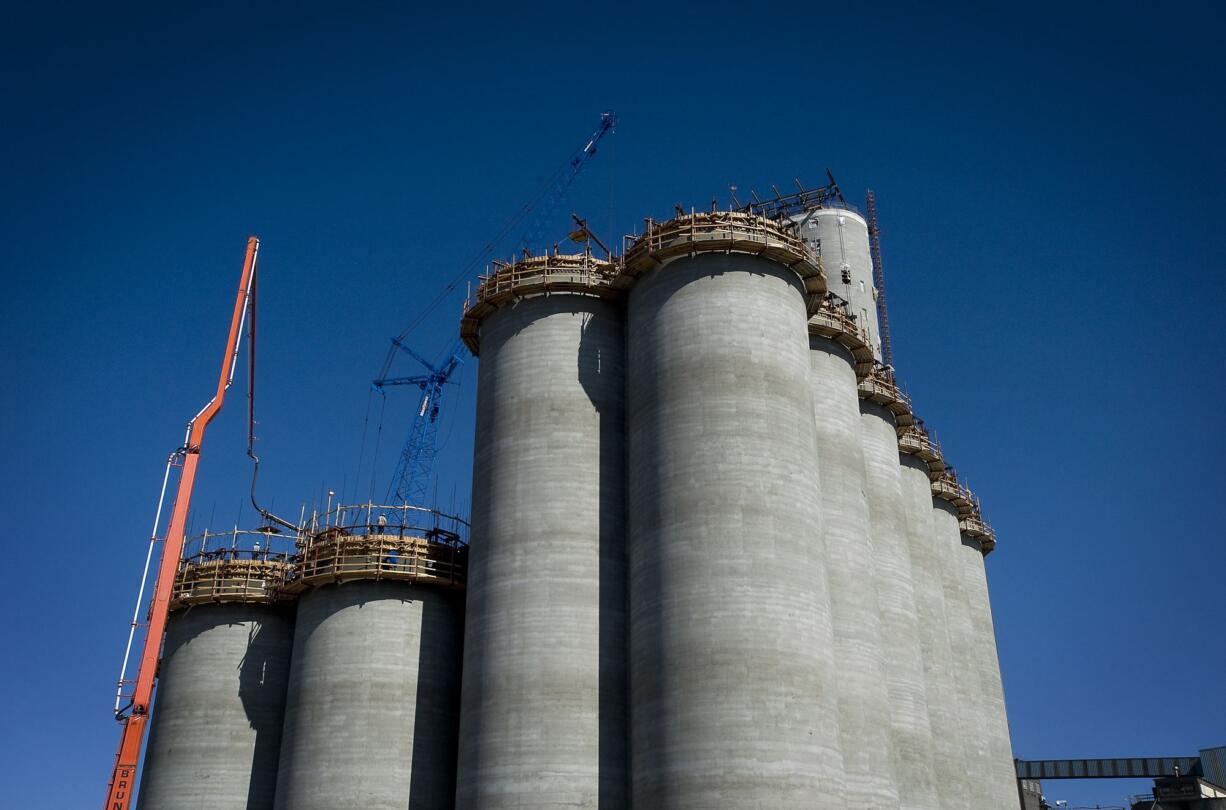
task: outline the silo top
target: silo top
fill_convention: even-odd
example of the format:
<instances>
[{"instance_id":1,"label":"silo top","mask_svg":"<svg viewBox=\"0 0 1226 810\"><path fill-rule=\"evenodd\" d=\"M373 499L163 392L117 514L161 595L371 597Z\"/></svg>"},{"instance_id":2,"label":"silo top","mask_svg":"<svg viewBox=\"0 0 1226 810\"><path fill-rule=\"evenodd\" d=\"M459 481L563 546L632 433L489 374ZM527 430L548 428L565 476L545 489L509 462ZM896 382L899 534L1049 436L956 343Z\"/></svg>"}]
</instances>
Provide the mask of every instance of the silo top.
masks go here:
<instances>
[{"instance_id":1,"label":"silo top","mask_svg":"<svg viewBox=\"0 0 1226 810\"><path fill-rule=\"evenodd\" d=\"M860 397L883 406L893 415L897 430L900 435L913 424L914 420L909 398L898 386L892 368L877 363L870 373L858 383Z\"/></svg>"},{"instance_id":2,"label":"silo top","mask_svg":"<svg viewBox=\"0 0 1226 810\"><path fill-rule=\"evenodd\" d=\"M613 263L594 258L589 251L582 254L557 254L528 257L513 263L495 263L493 272L480 277L476 291L466 302L460 326L460 336L475 357L479 352L479 333L481 320L497 308L525 297L550 293L567 293L613 298L621 293L611 285L616 274Z\"/></svg>"},{"instance_id":3,"label":"silo top","mask_svg":"<svg viewBox=\"0 0 1226 810\"><path fill-rule=\"evenodd\" d=\"M832 292L827 292L822 297L808 324L809 334L825 338L841 345L851 354L855 365L857 380L863 380L870 376L876 363L868 332L863 325L858 323L846 300Z\"/></svg>"},{"instance_id":4,"label":"silo top","mask_svg":"<svg viewBox=\"0 0 1226 810\"><path fill-rule=\"evenodd\" d=\"M986 557L995 547L996 539L994 531L990 525L984 520L978 499L971 495L971 506L967 514L961 515L959 519L959 528L962 534L978 542L981 553Z\"/></svg>"},{"instance_id":5,"label":"silo top","mask_svg":"<svg viewBox=\"0 0 1226 810\"><path fill-rule=\"evenodd\" d=\"M635 240L623 257L622 270L616 282L618 287L629 287L639 275L676 259L706 252L750 254L781 264L795 272L802 282L809 298L809 312L816 311L826 290L826 277L820 260L793 231L792 225L757 215L736 211L713 211L685 214L661 223L648 221L646 232Z\"/></svg>"}]
</instances>

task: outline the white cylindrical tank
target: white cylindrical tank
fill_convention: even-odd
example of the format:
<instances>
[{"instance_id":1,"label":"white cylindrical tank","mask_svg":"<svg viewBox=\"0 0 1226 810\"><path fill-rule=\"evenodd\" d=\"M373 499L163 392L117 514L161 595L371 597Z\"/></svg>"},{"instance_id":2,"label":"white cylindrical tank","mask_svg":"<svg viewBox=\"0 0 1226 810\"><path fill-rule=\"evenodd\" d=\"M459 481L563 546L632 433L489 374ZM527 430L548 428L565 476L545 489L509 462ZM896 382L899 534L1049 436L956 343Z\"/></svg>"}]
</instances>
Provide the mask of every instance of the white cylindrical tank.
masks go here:
<instances>
[{"instance_id":1,"label":"white cylindrical tank","mask_svg":"<svg viewBox=\"0 0 1226 810\"><path fill-rule=\"evenodd\" d=\"M610 286L612 269L590 257L551 255L504 267L482 284L461 328L472 349L480 352L474 465L473 526L465 648L457 805L460 809L627 807L626 655L625 627L624 314Z\"/></svg>"},{"instance_id":2,"label":"white cylindrical tank","mask_svg":"<svg viewBox=\"0 0 1226 810\"><path fill-rule=\"evenodd\" d=\"M877 361L882 359L874 283L867 222L861 215L847 208L819 208L791 216L798 227L800 235L815 252L819 250L826 271L828 290L849 303L849 313L868 335L868 343Z\"/></svg>"},{"instance_id":3,"label":"white cylindrical tank","mask_svg":"<svg viewBox=\"0 0 1226 810\"><path fill-rule=\"evenodd\" d=\"M825 591L814 419L806 329L808 296L822 291L817 268L798 242L764 219L702 213L653 227L626 255L627 271L635 278L628 303L628 400L630 536L630 643L633 806L658 810L844 807L830 611Z\"/></svg>"}]
</instances>

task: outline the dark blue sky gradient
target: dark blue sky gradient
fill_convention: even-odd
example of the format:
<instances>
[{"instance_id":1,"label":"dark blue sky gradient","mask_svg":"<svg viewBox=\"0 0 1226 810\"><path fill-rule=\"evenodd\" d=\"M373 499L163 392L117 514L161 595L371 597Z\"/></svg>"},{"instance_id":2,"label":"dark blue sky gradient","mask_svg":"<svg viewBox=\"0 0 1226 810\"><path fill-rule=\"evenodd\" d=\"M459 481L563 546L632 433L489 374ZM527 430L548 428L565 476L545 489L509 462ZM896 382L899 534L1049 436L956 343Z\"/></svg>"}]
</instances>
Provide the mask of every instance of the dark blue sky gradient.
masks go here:
<instances>
[{"instance_id":1,"label":"dark blue sky gradient","mask_svg":"<svg viewBox=\"0 0 1226 810\"><path fill-rule=\"evenodd\" d=\"M1223 477L1224 195L1221 12L1206 4L950 6L706 4L701 11L644 4L412 8L359 2L332 7L236 5L10 9L0 31L3 106L0 241L3 264L3 512L10 522L3 686L11 701L0 746L14 808L90 807L100 801L118 733L108 708L164 460L212 388L246 235L261 235L261 495L294 518L330 487L360 501L368 495L380 402L375 400L362 468L357 467L369 387L387 344L613 108L622 121L537 245L563 237L568 211L581 211L609 239L651 215L798 178L817 185L828 165L857 202L869 186L878 193L897 364L922 415L983 501L1001 541L988 566L1016 753L1028 758L1187 754L1226 742ZM241 387L207 436L193 527L251 525ZM443 503L467 504L475 362L468 362L445 419L439 489ZM410 396L389 396L374 474L381 495L414 404ZM1148 783L1048 783L1048 797L1114 805ZM462 287L411 338L423 351L439 352L455 332Z\"/></svg>"}]
</instances>

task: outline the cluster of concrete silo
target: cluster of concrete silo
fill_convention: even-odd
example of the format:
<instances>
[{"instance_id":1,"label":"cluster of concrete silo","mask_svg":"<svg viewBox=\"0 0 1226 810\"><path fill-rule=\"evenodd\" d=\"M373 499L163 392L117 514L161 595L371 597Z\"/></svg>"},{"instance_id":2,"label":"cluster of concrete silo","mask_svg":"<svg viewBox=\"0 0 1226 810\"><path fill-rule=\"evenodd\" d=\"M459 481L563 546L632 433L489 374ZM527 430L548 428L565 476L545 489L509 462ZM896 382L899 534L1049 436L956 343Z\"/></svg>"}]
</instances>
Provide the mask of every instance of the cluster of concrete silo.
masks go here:
<instances>
[{"instance_id":1,"label":"cluster of concrete silo","mask_svg":"<svg viewBox=\"0 0 1226 810\"><path fill-rule=\"evenodd\" d=\"M471 561L457 791L461 808L588 807L695 808L1007 808L1017 800L983 561L995 540L881 359L867 224L850 208L817 206L769 219L743 211L693 214L649 226L615 262L554 254L500 267L481 283L461 328L480 362Z\"/></svg>"},{"instance_id":2,"label":"cluster of concrete silo","mask_svg":"<svg viewBox=\"0 0 1226 810\"><path fill-rule=\"evenodd\" d=\"M479 359L471 546L428 530L419 515L377 520L375 506L308 527L291 557L255 560L250 551L185 561L167 641L141 800L142 808L460 808L464 810L794 808L913 810L1012 808L1018 802L983 562L995 538L881 358L867 225L855 211L824 202L797 210L709 212L652 223L615 259L555 253L496 266L467 302L460 334ZM260 574L269 587L233 583ZM228 576L207 568L249 564Z\"/></svg>"}]
</instances>

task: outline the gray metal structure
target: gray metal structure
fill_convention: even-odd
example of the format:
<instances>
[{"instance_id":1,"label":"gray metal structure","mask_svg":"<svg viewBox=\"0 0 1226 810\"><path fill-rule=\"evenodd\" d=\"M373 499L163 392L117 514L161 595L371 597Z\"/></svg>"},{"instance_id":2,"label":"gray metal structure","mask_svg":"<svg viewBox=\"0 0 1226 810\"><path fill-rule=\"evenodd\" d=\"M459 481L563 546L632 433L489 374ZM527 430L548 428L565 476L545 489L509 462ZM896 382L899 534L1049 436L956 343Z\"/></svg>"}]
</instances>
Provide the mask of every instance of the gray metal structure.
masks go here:
<instances>
[{"instance_id":1,"label":"gray metal structure","mask_svg":"<svg viewBox=\"0 0 1226 810\"><path fill-rule=\"evenodd\" d=\"M794 241L770 232L745 234L755 223L699 214L654 228L628 251L628 377L631 729L633 806L656 810L761 807L782 808L844 808L835 665L821 541L814 416L806 332L808 294L822 291L817 268Z\"/></svg>"},{"instance_id":2,"label":"gray metal structure","mask_svg":"<svg viewBox=\"0 0 1226 810\"><path fill-rule=\"evenodd\" d=\"M588 256L541 256L503 268L483 282L470 306L466 337L480 358L473 488L473 541L469 579L457 803L460 809L627 807L627 766L625 620L624 315L608 284L607 266Z\"/></svg>"},{"instance_id":3,"label":"gray metal structure","mask_svg":"<svg viewBox=\"0 0 1226 810\"><path fill-rule=\"evenodd\" d=\"M810 367L816 418L820 487L821 524L833 624L834 656L838 663L837 693L847 810L884 810L901 806L893 768L894 755L879 608L876 588L871 585L877 563L870 534L868 506L865 495L864 455L859 436L860 415L855 360L847 348L824 336L810 335Z\"/></svg>"},{"instance_id":4,"label":"gray metal structure","mask_svg":"<svg viewBox=\"0 0 1226 810\"><path fill-rule=\"evenodd\" d=\"M273 806L294 624L292 611L267 604L235 604L196 605L173 613L169 621L138 804L142 810L195 810L205 807L221 810L270 810Z\"/></svg>"},{"instance_id":5,"label":"gray metal structure","mask_svg":"<svg viewBox=\"0 0 1226 810\"><path fill-rule=\"evenodd\" d=\"M455 787L455 761L463 603L455 593L429 586L397 581L360 580L312 588L299 599L276 801L277 810L334 810L343 806L373 810L422 810L452 807Z\"/></svg>"}]
</instances>

